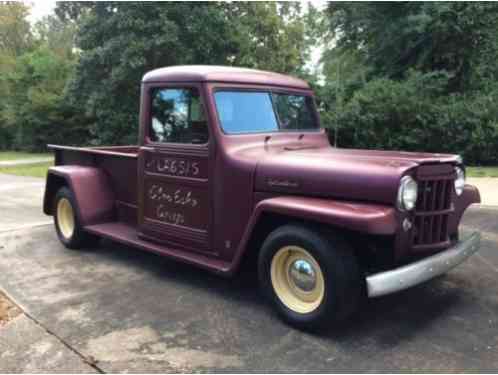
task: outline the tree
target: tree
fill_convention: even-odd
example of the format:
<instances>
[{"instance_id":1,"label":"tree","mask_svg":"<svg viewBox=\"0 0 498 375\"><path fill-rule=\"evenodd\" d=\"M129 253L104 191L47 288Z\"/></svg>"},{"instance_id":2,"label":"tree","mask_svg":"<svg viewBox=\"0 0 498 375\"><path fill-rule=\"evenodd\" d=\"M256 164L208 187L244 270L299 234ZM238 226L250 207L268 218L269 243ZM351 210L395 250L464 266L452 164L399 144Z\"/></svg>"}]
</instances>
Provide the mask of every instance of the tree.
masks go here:
<instances>
[{"instance_id":1,"label":"tree","mask_svg":"<svg viewBox=\"0 0 498 375\"><path fill-rule=\"evenodd\" d=\"M305 74L304 67L309 57L310 46L306 39L306 23L300 3L290 3L262 2L256 3L236 2L226 6L227 17L230 22L229 29L233 35L236 46L236 51L233 57L228 62L234 65L299 75Z\"/></svg>"},{"instance_id":2,"label":"tree","mask_svg":"<svg viewBox=\"0 0 498 375\"><path fill-rule=\"evenodd\" d=\"M29 7L23 3L10 1L0 1L0 52L3 56L5 54L16 57L19 56L32 46L32 35L30 29L30 25L26 18L29 14Z\"/></svg>"},{"instance_id":3,"label":"tree","mask_svg":"<svg viewBox=\"0 0 498 375\"><path fill-rule=\"evenodd\" d=\"M494 3L472 2L386 2L380 3L365 2L361 3L330 3L327 10L329 16L332 33L337 38L337 51L359 51L364 58L365 64L370 67L373 76L385 76L399 80L410 68L426 73L436 71L442 71L449 75L448 90L452 92L462 92L472 86L478 64L483 59L483 55L496 47L496 33L498 29L498 5Z\"/></svg>"},{"instance_id":4,"label":"tree","mask_svg":"<svg viewBox=\"0 0 498 375\"><path fill-rule=\"evenodd\" d=\"M7 100L12 93L8 83L8 77L12 74L15 69L17 58L29 50L33 47L33 38L29 24L26 18L29 14L29 7L20 2L8 2L2 1L0 4L0 98L3 98L0 102L0 149L6 148L10 146L12 142L12 129L9 129L5 118L6 104Z\"/></svg>"},{"instance_id":5,"label":"tree","mask_svg":"<svg viewBox=\"0 0 498 375\"><path fill-rule=\"evenodd\" d=\"M303 35L304 23L298 4L254 3L137 3L106 2L94 3L58 4L56 11L60 18L73 20L78 23L77 46L82 51L66 99L87 110L88 115L96 119L91 129L95 143L136 143L139 106L139 83L144 73L157 67L187 64L239 65L295 73L303 72L302 67L307 55L306 41Z\"/></svg>"},{"instance_id":6,"label":"tree","mask_svg":"<svg viewBox=\"0 0 498 375\"><path fill-rule=\"evenodd\" d=\"M329 3L326 13L329 23L328 37L333 41L323 54L325 83L320 92L322 116L326 126L339 130L339 146L437 152L442 151L462 154L466 160L475 163L498 163L498 114L494 101L498 96L498 71L495 63L498 58L498 6L494 3L445 2L441 3L427 2L416 3L400 2L368 3Z\"/></svg>"},{"instance_id":7,"label":"tree","mask_svg":"<svg viewBox=\"0 0 498 375\"><path fill-rule=\"evenodd\" d=\"M45 45L41 45L32 52L22 55L16 62L15 70L8 78L11 94L6 102L4 113L4 117L7 127L11 129L14 136L12 147L32 151L39 151L44 150L47 143L63 142L67 144L78 143L78 137L85 133L84 127L85 123L84 118L75 114L73 109L63 102L63 92L66 80L72 68L72 62L64 57L56 54Z\"/></svg>"},{"instance_id":8,"label":"tree","mask_svg":"<svg viewBox=\"0 0 498 375\"><path fill-rule=\"evenodd\" d=\"M55 16L51 15L45 17L40 21L38 21L34 27L34 31L37 43L42 44L59 56L74 62L77 56L74 51L76 31L76 24L70 21L62 20Z\"/></svg>"},{"instance_id":9,"label":"tree","mask_svg":"<svg viewBox=\"0 0 498 375\"><path fill-rule=\"evenodd\" d=\"M4 141L0 143L0 147L6 147L31 151L40 151L45 149L46 144L60 142L78 144L86 141L88 137L86 127L88 122L77 110L64 101L64 89L68 78L72 72L76 57L73 52L73 43L74 29L73 25L62 22L51 16L45 18L37 24L31 37L32 47L13 59L9 71L5 71L2 75L3 88L8 94L3 97L0 115L1 116Z\"/></svg>"}]
</instances>

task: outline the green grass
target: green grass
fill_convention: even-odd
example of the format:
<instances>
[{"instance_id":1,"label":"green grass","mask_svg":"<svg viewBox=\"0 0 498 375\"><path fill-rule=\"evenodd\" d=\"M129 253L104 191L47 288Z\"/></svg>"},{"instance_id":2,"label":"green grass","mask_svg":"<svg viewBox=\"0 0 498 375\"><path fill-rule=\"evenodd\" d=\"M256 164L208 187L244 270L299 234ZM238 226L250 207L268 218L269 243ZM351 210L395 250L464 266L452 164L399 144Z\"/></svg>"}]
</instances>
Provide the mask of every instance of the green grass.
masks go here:
<instances>
[{"instance_id":1,"label":"green grass","mask_svg":"<svg viewBox=\"0 0 498 375\"><path fill-rule=\"evenodd\" d=\"M22 160L31 159L35 159L51 157L53 155L50 153L29 153L25 152L9 151L1 151L0 154L0 161Z\"/></svg>"},{"instance_id":2,"label":"green grass","mask_svg":"<svg viewBox=\"0 0 498 375\"><path fill-rule=\"evenodd\" d=\"M15 175L22 176L41 177L45 178L48 168L53 165L53 162L46 162L44 163L40 163L27 165L15 166L4 167L0 167L0 173L10 174Z\"/></svg>"},{"instance_id":3,"label":"green grass","mask_svg":"<svg viewBox=\"0 0 498 375\"><path fill-rule=\"evenodd\" d=\"M498 166L493 166L491 167L466 167L466 173L467 177L493 177L498 178Z\"/></svg>"}]
</instances>

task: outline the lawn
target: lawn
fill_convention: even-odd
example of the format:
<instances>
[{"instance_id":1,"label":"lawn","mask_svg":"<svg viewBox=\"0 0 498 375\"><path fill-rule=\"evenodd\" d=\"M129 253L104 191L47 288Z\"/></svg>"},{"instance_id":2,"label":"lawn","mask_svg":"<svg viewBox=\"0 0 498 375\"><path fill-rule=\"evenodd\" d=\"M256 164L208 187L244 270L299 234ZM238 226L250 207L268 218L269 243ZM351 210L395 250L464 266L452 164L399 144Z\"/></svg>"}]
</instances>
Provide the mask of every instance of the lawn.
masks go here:
<instances>
[{"instance_id":1,"label":"lawn","mask_svg":"<svg viewBox=\"0 0 498 375\"><path fill-rule=\"evenodd\" d=\"M25 152L9 151L1 151L0 154L0 161L21 160L32 159L36 159L52 157L54 155L51 153L29 153Z\"/></svg>"},{"instance_id":2,"label":"lawn","mask_svg":"<svg viewBox=\"0 0 498 375\"><path fill-rule=\"evenodd\" d=\"M493 177L498 178L498 166L491 166L489 167L466 167L466 173L467 177Z\"/></svg>"},{"instance_id":3,"label":"lawn","mask_svg":"<svg viewBox=\"0 0 498 375\"><path fill-rule=\"evenodd\" d=\"M21 176L42 177L46 177L47 169L54 164L52 162L47 162L43 163L31 164L25 165L4 167L0 167L0 173L11 174Z\"/></svg>"}]
</instances>

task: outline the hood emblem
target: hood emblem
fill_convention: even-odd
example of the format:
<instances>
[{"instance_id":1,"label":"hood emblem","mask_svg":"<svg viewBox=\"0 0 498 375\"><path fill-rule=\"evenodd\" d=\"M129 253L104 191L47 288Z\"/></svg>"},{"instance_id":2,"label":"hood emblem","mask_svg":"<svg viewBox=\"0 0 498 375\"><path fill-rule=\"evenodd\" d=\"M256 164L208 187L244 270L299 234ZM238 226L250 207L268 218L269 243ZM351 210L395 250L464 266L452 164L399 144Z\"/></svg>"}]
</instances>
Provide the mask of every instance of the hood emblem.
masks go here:
<instances>
[{"instance_id":1,"label":"hood emblem","mask_svg":"<svg viewBox=\"0 0 498 375\"><path fill-rule=\"evenodd\" d=\"M300 184L296 181L286 179L282 179L270 178L267 181L268 185L272 187L287 187L298 188Z\"/></svg>"}]
</instances>

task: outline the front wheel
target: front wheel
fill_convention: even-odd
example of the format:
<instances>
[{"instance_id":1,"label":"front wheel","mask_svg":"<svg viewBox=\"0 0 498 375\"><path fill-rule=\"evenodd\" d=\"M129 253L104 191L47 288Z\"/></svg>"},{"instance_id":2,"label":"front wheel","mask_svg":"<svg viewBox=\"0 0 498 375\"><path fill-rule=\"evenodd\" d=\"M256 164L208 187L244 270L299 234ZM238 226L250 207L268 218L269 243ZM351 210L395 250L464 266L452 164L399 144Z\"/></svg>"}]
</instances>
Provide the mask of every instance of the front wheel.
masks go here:
<instances>
[{"instance_id":1,"label":"front wheel","mask_svg":"<svg viewBox=\"0 0 498 375\"><path fill-rule=\"evenodd\" d=\"M73 249L79 249L92 238L88 233L84 231L79 221L76 211L76 201L74 195L70 189L64 186L59 189L55 197L54 204L54 222L59 240L68 248Z\"/></svg>"},{"instance_id":2,"label":"front wheel","mask_svg":"<svg viewBox=\"0 0 498 375\"><path fill-rule=\"evenodd\" d=\"M287 225L277 229L271 233L265 241L260 252L258 269L261 288L282 318L289 323L300 328L311 329L344 319L354 311L361 297L364 283L357 263L351 247L336 235L324 234L300 225Z\"/></svg>"}]
</instances>

